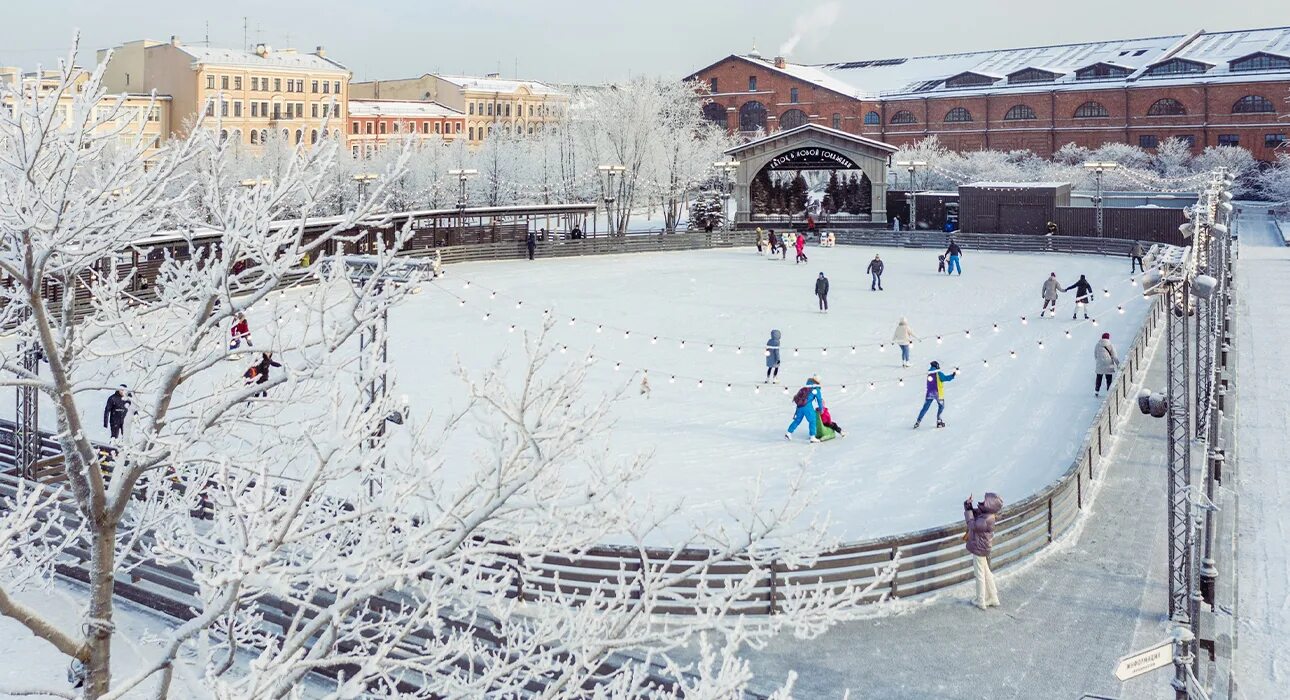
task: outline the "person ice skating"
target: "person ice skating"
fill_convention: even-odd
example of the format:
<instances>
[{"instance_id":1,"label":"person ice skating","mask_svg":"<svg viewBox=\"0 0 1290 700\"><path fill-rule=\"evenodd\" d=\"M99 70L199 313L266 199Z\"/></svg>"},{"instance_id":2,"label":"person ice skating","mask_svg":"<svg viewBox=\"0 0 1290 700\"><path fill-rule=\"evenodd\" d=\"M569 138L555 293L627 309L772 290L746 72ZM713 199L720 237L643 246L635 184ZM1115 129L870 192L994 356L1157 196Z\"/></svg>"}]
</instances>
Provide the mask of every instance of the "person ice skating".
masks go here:
<instances>
[{"instance_id":1,"label":"person ice skating","mask_svg":"<svg viewBox=\"0 0 1290 700\"><path fill-rule=\"evenodd\" d=\"M1000 605L996 586L990 567L989 558L991 553L993 536L996 520L1003 506L1001 498L993 492L987 492L983 500L974 506L971 494L964 503L964 515L966 526L966 548L973 558L973 566L977 592L975 603L982 610Z\"/></svg>"},{"instance_id":2,"label":"person ice skating","mask_svg":"<svg viewBox=\"0 0 1290 700\"><path fill-rule=\"evenodd\" d=\"M828 428L836 433L838 437L845 437L845 433L833 419L829 410L828 407L822 407L820 414L820 421L823 426Z\"/></svg>"},{"instance_id":3,"label":"person ice skating","mask_svg":"<svg viewBox=\"0 0 1290 700\"><path fill-rule=\"evenodd\" d=\"M914 341L918 338L909 325L906 318L902 317L899 321L893 336L892 342L898 345L900 349L902 358L902 367L906 367L910 366L910 347Z\"/></svg>"},{"instance_id":4,"label":"person ice skating","mask_svg":"<svg viewBox=\"0 0 1290 700\"><path fill-rule=\"evenodd\" d=\"M110 438L118 438L123 432L124 422L132 402L126 384L121 384L108 398L104 406L103 427L110 430Z\"/></svg>"},{"instance_id":5,"label":"person ice skating","mask_svg":"<svg viewBox=\"0 0 1290 700\"><path fill-rule=\"evenodd\" d=\"M230 329L230 339L229 350L236 350L241 346L243 342L249 347L253 347L249 332L249 324L245 316L241 311L234 314L234 322Z\"/></svg>"},{"instance_id":6,"label":"person ice skating","mask_svg":"<svg viewBox=\"0 0 1290 700\"><path fill-rule=\"evenodd\" d=\"M925 401L913 427L917 429L934 401L937 405L937 428L942 428L946 425L942 419L945 404L944 397L944 384L954 379L958 373L957 369L949 374L942 372L938 361L931 361L927 373Z\"/></svg>"},{"instance_id":7,"label":"person ice skating","mask_svg":"<svg viewBox=\"0 0 1290 700\"><path fill-rule=\"evenodd\" d=\"M1111 342L1111 333L1103 333L1100 340L1096 344L1094 349L1095 371L1096 375L1095 382L1095 397L1100 396L1101 387L1104 380L1109 393L1112 386L1112 378L1120 362L1117 354Z\"/></svg>"},{"instance_id":8,"label":"person ice skating","mask_svg":"<svg viewBox=\"0 0 1290 700\"><path fill-rule=\"evenodd\" d=\"M1075 304L1075 308L1072 314L1072 319L1076 319L1079 312L1082 306L1085 320L1089 318L1087 311L1087 305L1091 303L1093 296L1093 288L1084 275L1080 275L1079 280L1074 284L1062 290L1067 291L1075 290L1076 294Z\"/></svg>"},{"instance_id":9,"label":"person ice skating","mask_svg":"<svg viewBox=\"0 0 1290 700\"><path fill-rule=\"evenodd\" d=\"M946 273L951 274L957 273L961 276L962 272L961 265L962 249L957 243L951 239L946 251L948 265Z\"/></svg>"},{"instance_id":10,"label":"person ice skating","mask_svg":"<svg viewBox=\"0 0 1290 700\"><path fill-rule=\"evenodd\" d=\"M878 291L882 290L882 284L881 279L884 268L884 264L877 253L867 267L867 271L871 276L871 291Z\"/></svg>"},{"instance_id":11,"label":"person ice skating","mask_svg":"<svg viewBox=\"0 0 1290 700\"><path fill-rule=\"evenodd\" d=\"M530 230L527 234L525 243L527 250L529 260L533 260L537 241L535 233Z\"/></svg>"},{"instance_id":12,"label":"person ice skating","mask_svg":"<svg viewBox=\"0 0 1290 700\"><path fill-rule=\"evenodd\" d=\"M938 274L946 272L946 255L942 254L938 256L938 268L937 270Z\"/></svg>"},{"instance_id":13,"label":"person ice skating","mask_svg":"<svg viewBox=\"0 0 1290 700\"><path fill-rule=\"evenodd\" d=\"M1053 316L1055 316L1058 296L1061 290L1061 286L1056 277L1056 273L1052 272L1042 286L1042 293L1043 305L1041 309L1041 317L1045 316L1051 306Z\"/></svg>"},{"instance_id":14,"label":"person ice skating","mask_svg":"<svg viewBox=\"0 0 1290 700\"><path fill-rule=\"evenodd\" d=\"M1139 272L1144 272L1143 259L1145 255L1145 251L1140 241L1135 241L1129 252L1129 256L1131 259L1131 274L1136 271Z\"/></svg>"},{"instance_id":15,"label":"person ice skating","mask_svg":"<svg viewBox=\"0 0 1290 700\"><path fill-rule=\"evenodd\" d=\"M819 309L822 312L828 312L828 302L827 297L829 290L829 281L825 276L823 272L820 272L815 283L815 293L818 299Z\"/></svg>"},{"instance_id":16,"label":"person ice skating","mask_svg":"<svg viewBox=\"0 0 1290 700\"><path fill-rule=\"evenodd\" d=\"M253 384L260 385L267 383L269 380L270 367L282 367L280 363L273 361L272 356L272 352L265 352L261 354L261 359L254 365L249 368L243 375L247 385ZM262 390L256 396L265 396L267 392Z\"/></svg>"},{"instance_id":17,"label":"person ice skating","mask_svg":"<svg viewBox=\"0 0 1290 700\"><path fill-rule=\"evenodd\" d=\"M810 262L804 252L805 244L806 240L804 235L799 231L797 234L795 241L796 257L795 263Z\"/></svg>"},{"instance_id":18,"label":"person ice skating","mask_svg":"<svg viewBox=\"0 0 1290 700\"><path fill-rule=\"evenodd\" d=\"M765 383L769 383L777 380L781 362L780 350L781 340L781 331L772 329L770 337L767 342L765 352L767 369Z\"/></svg>"},{"instance_id":19,"label":"person ice skating","mask_svg":"<svg viewBox=\"0 0 1290 700\"><path fill-rule=\"evenodd\" d=\"M431 263L432 279L440 277L442 274L442 259L441 252L436 249L432 258Z\"/></svg>"},{"instance_id":20,"label":"person ice skating","mask_svg":"<svg viewBox=\"0 0 1290 700\"><path fill-rule=\"evenodd\" d=\"M805 422L811 434L810 442L819 442L819 440L813 433L815 421L815 414L821 410L823 406L822 394L820 390L818 375L807 379L804 386L794 395L793 400L796 407L793 420L788 427L784 435L786 440L791 440L793 434L799 425Z\"/></svg>"},{"instance_id":21,"label":"person ice skating","mask_svg":"<svg viewBox=\"0 0 1290 700\"><path fill-rule=\"evenodd\" d=\"M758 254L764 254L766 242L765 234L761 228L762 227L757 227L756 232L756 246Z\"/></svg>"}]
</instances>

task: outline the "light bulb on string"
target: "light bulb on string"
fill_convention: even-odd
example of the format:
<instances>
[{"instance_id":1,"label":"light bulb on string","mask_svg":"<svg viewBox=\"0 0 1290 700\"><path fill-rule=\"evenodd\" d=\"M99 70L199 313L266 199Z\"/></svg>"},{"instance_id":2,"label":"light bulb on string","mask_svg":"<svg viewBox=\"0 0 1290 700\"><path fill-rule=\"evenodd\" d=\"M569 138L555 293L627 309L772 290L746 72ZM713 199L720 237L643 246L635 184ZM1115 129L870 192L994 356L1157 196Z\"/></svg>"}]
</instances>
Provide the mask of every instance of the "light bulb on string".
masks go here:
<instances>
[{"instance_id":1,"label":"light bulb on string","mask_svg":"<svg viewBox=\"0 0 1290 700\"><path fill-rule=\"evenodd\" d=\"M700 378L697 383L697 387L698 389L702 389L704 385L704 381Z\"/></svg>"},{"instance_id":2,"label":"light bulb on string","mask_svg":"<svg viewBox=\"0 0 1290 700\"><path fill-rule=\"evenodd\" d=\"M491 313L485 313L482 320L485 322L489 321L491 317Z\"/></svg>"},{"instance_id":3,"label":"light bulb on string","mask_svg":"<svg viewBox=\"0 0 1290 700\"><path fill-rule=\"evenodd\" d=\"M781 392L785 395L787 395L789 394L789 390L788 386L784 386L786 387L783 387L783 392Z\"/></svg>"},{"instance_id":4,"label":"light bulb on string","mask_svg":"<svg viewBox=\"0 0 1290 700\"><path fill-rule=\"evenodd\" d=\"M904 385L904 379L903 377L898 379L898 385L903 387Z\"/></svg>"},{"instance_id":5,"label":"light bulb on string","mask_svg":"<svg viewBox=\"0 0 1290 700\"><path fill-rule=\"evenodd\" d=\"M1125 308L1121 305L1117 307L1117 309L1118 313L1123 314L1125 313Z\"/></svg>"},{"instance_id":6,"label":"light bulb on string","mask_svg":"<svg viewBox=\"0 0 1290 700\"><path fill-rule=\"evenodd\" d=\"M1021 318L1021 324L1024 325L1028 325L1028 322L1027 317L1023 316Z\"/></svg>"},{"instance_id":7,"label":"light bulb on string","mask_svg":"<svg viewBox=\"0 0 1290 700\"><path fill-rule=\"evenodd\" d=\"M800 356L799 355L799 350L798 348L794 348L793 352L793 356L796 357Z\"/></svg>"},{"instance_id":8,"label":"light bulb on string","mask_svg":"<svg viewBox=\"0 0 1290 700\"><path fill-rule=\"evenodd\" d=\"M1067 339L1071 339L1072 337L1071 333L1068 329L1064 331L1065 336Z\"/></svg>"},{"instance_id":9,"label":"light bulb on string","mask_svg":"<svg viewBox=\"0 0 1290 700\"><path fill-rule=\"evenodd\" d=\"M520 309L522 306L523 302L522 300L518 300L515 305L515 309Z\"/></svg>"},{"instance_id":10,"label":"light bulb on string","mask_svg":"<svg viewBox=\"0 0 1290 700\"><path fill-rule=\"evenodd\" d=\"M1010 356L1013 360L1017 358L1017 354L1015 350L1011 350L1010 352Z\"/></svg>"},{"instance_id":11,"label":"light bulb on string","mask_svg":"<svg viewBox=\"0 0 1290 700\"><path fill-rule=\"evenodd\" d=\"M496 299L497 294L495 291L490 293L489 299L492 300Z\"/></svg>"},{"instance_id":12,"label":"light bulb on string","mask_svg":"<svg viewBox=\"0 0 1290 700\"><path fill-rule=\"evenodd\" d=\"M618 372L621 368L621 361L615 363L614 370Z\"/></svg>"},{"instance_id":13,"label":"light bulb on string","mask_svg":"<svg viewBox=\"0 0 1290 700\"><path fill-rule=\"evenodd\" d=\"M987 368L989 367L988 359L983 359L983 366Z\"/></svg>"},{"instance_id":14,"label":"light bulb on string","mask_svg":"<svg viewBox=\"0 0 1290 700\"><path fill-rule=\"evenodd\" d=\"M676 379L675 375L671 375L669 380L669 384L674 384L676 380Z\"/></svg>"},{"instance_id":15,"label":"light bulb on string","mask_svg":"<svg viewBox=\"0 0 1290 700\"><path fill-rule=\"evenodd\" d=\"M596 328L596 333L600 333L603 332L603 325L598 324Z\"/></svg>"},{"instance_id":16,"label":"light bulb on string","mask_svg":"<svg viewBox=\"0 0 1290 700\"><path fill-rule=\"evenodd\" d=\"M629 330L625 330L623 336L624 340L629 339L630 337L631 331Z\"/></svg>"},{"instance_id":17,"label":"light bulb on string","mask_svg":"<svg viewBox=\"0 0 1290 700\"><path fill-rule=\"evenodd\" d=\"M754 385L754 393L756 394L760 394L760 386L756 385Z\"/></svg>"},{"instance_id":18,"label":"light bulb on string","mask_svg":"<svg viewBox=\"0 0 1290 700\"><path fill-rule=\"evenodd\" d=\"M686 341L685 340L681 340L679 344L679 348L680 350L684 350L686 345Z\"/></svg>"},{"instance_id":19,"label":"light bulb on string","mask_svg":"<svg viewBox=\"0 0 1290 700\"><path fill-rule=\"evenodd\" d=\"M850 350L851 354L856 354L857 352L857 348L854 346L852 346Z\"/></svg>"},{"instance_id":20,"label":"light bulb on string","mask_svg":"<svg viewBox=\"0 0 1290 700\"><path fill-rule=\"evenodd\" d=\"M466 281L463 286L464 291L469 289L471 285L470 281Z\"/></svg>"},{"instance_id":21,"label":"light bulb on string","mask_svg":"<svg viewBox=\"0 0 1290 700\"><path fill-rule=\"evenodd\" d=\"M871 381L869 384L869 390L872 391L876 389L876 387L875 383Z\"/></svg>"},{"instance_id":22,"label":"light bulb on string","mask_svg":"<svg viewBox=\"0 0 1290 700\"><path fill-rule=\"evenodd\" d=\"M574 326L576 322L576 317L571 317L568 323L569 326Z\"/></svg>"},{"instance_id":23,"label":"light bulb on string","mask_svg":"<svg viewBox=\"0 0 1290 700\"><path fill-rule=\"evenodd\" d=\"M459 308L465 306L466 302L464 299L460 299L459 302Z\"/></svg>"},{"instance_id":24,"label":"light bulb on string","mask_svg":"<svg viewBox=\"0 0 1290 700\"><path fill-rule=\"evenodd\" d=\"M1045 348L1044 344L1042 340L1038 340L1038 346L1040 350L1044 350Z\"/></svg>"},{"instance_id":25,"label":"light bulb on string","mask_svg":"<svg viewBox=\"0 0 1290 700\"><path fill-rule=\"evenodd\" d=\"M653 336L651 340L651 344L657 344L658 340L658 338L657 336Z\"/></svg>"},{"instance_id":26,"label":"light bulb on string","mask_svg":"<svg viewBox=\"0 0 1290 700\"><path fill-rule=\"evenodd\" d=\"M965 330L964 333L966 339L971 339L971 331L969 330Z\"/></svg>"},{"instance_id":27,"label":"light bulb on string","mask_svg":"<svg viewBox=\"0 0 1290 700\"><path fill-rule=\"evenodd\" d=\"M741 346L736 348L736 354L742 354L742 348Z\"/></svg>"},{"instance_id":28,"label":"light bulb on string","mask_svg":"<svg viewBox=\"0 0 1290 700\"><path fill-rule=\"evenodd\" d=\"M1109 289L1103 289L1104 297L1108 297L1108 299L1111 295Z\"/></svg>"},{"instance_id":29,"label":"light bulb on string","mask_svg":"<svg viewBox=\"0 0 1290 700\"><path fill-rule=\"evenodd\" d=\"M725 389L728 393L732 391L732 385L729 383L727 383Z\"/></svg>"},{"instance_id":30,"label":"light bulb on string","mask_svg":"<svg viewBox=\"0 0 1290 700\"><path fill-rule=\"evenodd\" d=\"M993 325L993 330L996 334L1000 331L999 327L997 323L996 323L994 324Z\"/></svg>"},{"instance_id":31,"label":"light bulb on string","mask_svg":"<svg viewBox=\"0 0 1290 700\"><path fill-rule=\"evenodd\" d=\"M550 315L551 313L550 309L544 309L543 312L543 316L544 318Z\"/></svg>"},{"instance_id":32,"label":"light bulb on string","mask_svg":"<svg viewBox=\"0 0 1290 700\"><path fill-rule=\"evenodd\" d=\"M1137 286L1137 282L1136 278L1131 278L1130 282L1131 286Z\"/></svg>"},{"instance_id":33,"label":"light bulb on string","mask_svg":"<svg viewBox=\"0 0 1290 700\"><path fill-rule=\"evenodd\" d=\"M840 388L841 393L847 393L848 390L846 385L844 383Z\"/></svg>"},{"instance_id":34,"label":"light bulb on string","mask_svg":"<svg viewBox=\"0 0 1290 700\"><path fill-rule=\"evenodd\" d=\"M568 348L567 345L562 345L560 349L561 354L567 353Z\"/></svg>"},{"instance_id":35,"label":"light bulb on string","mask_svg":"<svg viewBox=\"0 0 1290 700\"><path fill-rule=\"evenodd\" d=\"M885 352L885 344L880 344L878 350L879 348L879 352Z\"/></svg>"},{"instance_id":36,"label":"light bulb on string","mask_svg":"<svg viewBox=\"0 0 1290 700\"><path fill-rule=\"evenodd\" d=\"M821 348L821 355L826 357L828 354L828 349L826 348Z\"/></svg>"},{"instance_id":37,"label":"light bulb on string","mask_svg":"<svg viewBox=\"0 0 1290 700\"><path fill-rule=\"evenodd\" d=\"M1096 318L1092 318L1094 319L1090 319L1091 325L1096 326L1098 326L1098 322Z\"/></svg>"},{"instance_id":38,"label":"light bulb on string","mask_svg":"<svg viewBox=\"0 0 1290 700\"><path fill-rule=\"evenodd\" d=\"M709 353L714 352L715 348L714 344L709 343L707 350Z\"/></svg>"},{"instance_id":39,"label":"light bulb on string","mask_svg":"<svg viewBox=\"0 0 1290 700\"><path fill-rule=\"evenodd\" d=\"M511 324L508 329L508 333L509 332L513 333L516 329L516 325L515 324Z\"/></svg>"},{"instance_id":40,"label":"light bulb on string","mask_svg":"<svg viewBox=\"0 0 1290 700\"><path fill-rule=\"evenodd\" d=\"M938 335L937 337L936 335L936 342L938 345L943 343L943 341L942 336Z\"/></svg>"}]
</instances>

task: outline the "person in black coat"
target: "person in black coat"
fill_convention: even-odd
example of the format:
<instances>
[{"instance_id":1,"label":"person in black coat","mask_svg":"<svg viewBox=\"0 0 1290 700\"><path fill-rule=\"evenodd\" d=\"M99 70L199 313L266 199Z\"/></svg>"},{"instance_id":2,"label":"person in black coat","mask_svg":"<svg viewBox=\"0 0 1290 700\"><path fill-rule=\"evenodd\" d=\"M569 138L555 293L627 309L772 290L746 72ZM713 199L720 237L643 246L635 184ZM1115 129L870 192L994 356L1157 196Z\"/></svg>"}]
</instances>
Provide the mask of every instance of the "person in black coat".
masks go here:
<instances>
[{"instance_id":1,"label":"person in black coat","mask_svg":"<svg viewBox=\"0 0 1290 700\"><path fill-rule=\"evenodd\" d=\"M268 382L270 369L272 367L281 367L281 364L272 360L272 352L265 352L261 354L261 359L243 374L247 384L264 384ZM267 392L261 391L257 396L265 396Z\"/></svg>"},{"instance_id":2,"label":"person in black coat","mask_svg":"<svg viewBox=\"0 0 1290 700\"><path fill-rule=\"evenodd\" d=\"M1076 294L1076 306L1071 318L1076 319L1080 309L1083 306L1084 318L1088 320L1087 305L1091 302L1093 295L1093 289L1091 283L1088 282L1085 275L1081 275L1076 283L1063 289L1063 291L1068 291L1075 290Z\"/></svg>"},{"instance_id":3,"label":"person in black coat","mask_svg":"<svg viewBox=\"0 0 1290 700\"><path fill-rule=\"evenodd\" d=\"M529 231L526 236L525 244L526 246L529 260L533 260L537 241L535 232Z\"/></svg>"},{"instance_id":4,"label":"person in black coat","mask_svg":"<svg viewBox=\"0 0 1290 700\"><path fill-rule=\"evenodd\" d=\"M104 408L103 427L109 429L111 438L118 438L123 432L124 421L131 405L131 399L125 384L121 384L117 390L108 397Z\"/></svg>"},{"instance_id":5,"label":"person in black coat","mask_svg":"<svg viewBox=\"0 0 1290 700\"><path fill-rule=\"evenodd\" d=\"M869 264L867 270L871 275L871 291L878 291L882 290L881 278L884 268L884 264L877 253L874 258Z\"/></svg>"},{"instance_id":6,"label":"person in black coat","mask_svg":"<svg viewBox=\"0 0 1290 700\"><path fill-rule=\"evenodd\" d=\"M823 272L820 272L815 285L815 292L817 296L819 304L819 310L825 313L828 309L828 304L827 297L829 289L829 281L825 276Z\"/></svg>"}]
</instances>

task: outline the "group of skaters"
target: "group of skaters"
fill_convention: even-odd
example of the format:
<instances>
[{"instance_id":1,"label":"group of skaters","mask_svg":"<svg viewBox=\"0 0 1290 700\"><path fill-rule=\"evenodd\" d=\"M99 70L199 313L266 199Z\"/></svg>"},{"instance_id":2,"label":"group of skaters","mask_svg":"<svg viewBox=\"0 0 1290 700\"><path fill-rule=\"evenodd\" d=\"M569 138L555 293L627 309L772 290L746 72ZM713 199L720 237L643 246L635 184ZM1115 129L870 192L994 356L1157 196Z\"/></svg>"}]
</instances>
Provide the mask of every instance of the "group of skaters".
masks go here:
<instances>
[{"instance_id":1,"label":"group of skaters","mask_svg":"<svg viewBox=\"0 0 1290 700\"><path fill-rule=\"evenodd\" d=\"M805 253L806 237L802 231L797 232L790 243L788 234L783 235L777 234L774 229L769 229L768 236L758 227L756 245L758 253L768 252L771 257L777 254L781 254L781 260L786 260L787 251L790 244L795 249L795 265L810 261Z\"/></svg>"},{"instance_id":2,"label":"group of skaters","mask_svg":"<svg viewBox=\"0 0 1290 700\"><path fill-rule=\"evenodd\" d=\"M107 398L104 409L103 427L108 430L111 438L116 439L123 435L125 422L131 406L133 397L126 384L122 384ZM274 359L273 351L264 351L243 373L244 386L263 385L269 382L271 368L283 366ZM232 360L237 358L236 351L244 346L248 348L254 347L251 337L249 323L243 312L236 312L230 326L228 348ZM253 395L257 397L267 396L267 391L263 389Z\"/></svg>"}]
</instances>

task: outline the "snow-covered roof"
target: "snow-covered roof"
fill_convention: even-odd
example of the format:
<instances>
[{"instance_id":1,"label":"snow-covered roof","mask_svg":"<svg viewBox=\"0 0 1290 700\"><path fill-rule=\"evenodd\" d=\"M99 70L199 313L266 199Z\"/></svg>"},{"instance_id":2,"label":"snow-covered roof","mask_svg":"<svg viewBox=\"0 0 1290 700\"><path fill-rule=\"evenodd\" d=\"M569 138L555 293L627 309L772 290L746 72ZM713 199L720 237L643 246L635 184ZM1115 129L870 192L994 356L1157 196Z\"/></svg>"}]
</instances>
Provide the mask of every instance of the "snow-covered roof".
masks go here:
<instances>
[{"instance_id":1,"label":"snow-covered roof","mask_svg":"<svg viewBox=\"0 0 1290 700\"><path fill-rule=\"evenodd\" d=\"M1261 52L1280 57L1290 56L1290 26L1210 33L1200 31L1185 35L1174 35L1047 46L805 65L785 63L778 68L773 60L752 56L740 57L851 97L885 98L906 96L969 95L989 92L1113 87L1135 83L1155 85L1185 83L1284 79L1290 75L1290 69L1231 71L1229 62ZM1151 74L1151 68L1175 59L1206 65L1204 72ZM1000 78L993 84L946 88L944 80L966 73ZM1003 78L1029 68L1057 74L1052 81L1009 82ZM1124 75L1080 79L1076 72L1100 63L1123 69Z\"/></svg>"},{"instance_id":2,"label":"snow-covered roof","mask_svg":"<svg viewBox=\"0 0 1290 700\"><path fill-rule=\"evenodd\" d=\"M312 53L300 53L293 50L287 51L270 49L262 56L254 52L232 49L203 47L184 44L176 48L192 57L196 64L237 66L255 68L283 68L313 71L329 71L347 74L348 69L339 63Z\"/></svg>"},{"instance_id":3,"label":"snow-covered roof","mask_svg":"<svg viewBox=\"0 0 1290 700\"><path fill-rule=\"evenodd\" d=\"M522 89L526 89L533 94L563 95L564 93L553 87L537 81L496 78L491 77L455 76L438 74L437 77L445 81L465 89L503 93L516 93Z\"/></svg>"},{"instance_id":4,"label":"snow-covered roof","mask_svg":"<svg viewBox=\"0 0 1290 700\"><path fill-rule=\"evenodd\" d=\"M789 129L777 131L757 139L743 143L723 152L729 155L735 155L769 142L795 138L807 132L818 132L835 138L889 153L895 153L899 148L887 143L848 132L813 123L808 123L803 125Z\"/></svg>"},{"instance_id":5,"label":"snow-covered roof","mask_svg":"<svg viewBox=\"0 0 1290 700\"><path fill-rule=\"evenodd\" d=\"M363 100L351 99L348 103L348 112L351 116L364 117L377 117L381 116L419 118L448 117L456 117L463 116L462 112L433 101L387 100Z\"/></svg>"}]
</instances>

